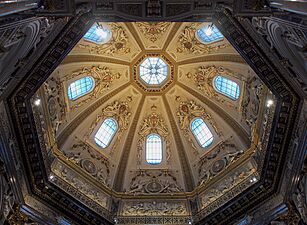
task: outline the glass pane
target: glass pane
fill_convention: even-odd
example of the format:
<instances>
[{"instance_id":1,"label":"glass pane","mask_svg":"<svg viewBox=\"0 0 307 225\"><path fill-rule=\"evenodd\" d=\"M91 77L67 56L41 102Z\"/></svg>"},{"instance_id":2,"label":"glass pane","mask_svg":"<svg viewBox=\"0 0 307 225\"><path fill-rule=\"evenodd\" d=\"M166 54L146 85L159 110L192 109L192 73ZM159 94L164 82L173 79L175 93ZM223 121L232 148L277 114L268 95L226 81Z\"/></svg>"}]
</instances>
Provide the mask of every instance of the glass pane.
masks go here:
<instances>
[{"instance_id":1,"label":"glass pane","mask_svg":"<svg viewBox=\"0 0 307 225\"><path fill-rule=\"evenodd\" d=\"M88 93L93 89L94 85L94 81L92 77L86 76L88 77L84 77L71 83L68 88L68 97L70 100L74 100Z\"/></svg>"},{"instance_id":2,"label":"glass pane","mask_svg":"<svg viewBox=\"0 0 307 225\"><path fill-rule=\"evenodd\" d=\"M156 57L149 57L151 58L146 58L140 66L140 75L141 79L145 81L148 84L152 85L156 85L160 84L167 78L168 72L168 67L166 63L161 59Z\"/></svg>"},{"instance_id":3,"label":"glass pane","mask_svg":"<svg viewBox=\"0 0 307 225\"><path fill-rule=\"evenodd\" d=\"M207 25L197 30L197 33L196 33L200 41L205 44L209 44L214 42L222 40L224 37L218 29L213 25Z\"/></svg>"},{"instance_id":4,"label":"glass pane","mask_svg":"<svg viewBox=\"0 0 307 225\"><path fill-rule=\"evenodd\" d=\"M88 41L90 41L97 44L104 44L108 42L111 39L112 35L111 31L106 27L102 26L97 26L97 24L94 24L88 31L84 36L84 39Z\"/></svg>"},{"instance_id":5,"label":"glass pane","mask_svg":"<svg viewBox=\"0 0 307 225\"><path fill-rule=\"evenodd\" d=\"M147 137L146 144L146 161L151 164L157 164L161 163L162 159L162 142L161 137L157 134L151 134Z\"/></svg>"},{"instance_id":6,"label":"glass pane","mask_svg":"<svg viewBox=\"0 0 307 225\"><path fill-rule=\"evenodd\" d=\"M232 98L230 99L236 100L239 98L240 94L240 89L239 85L235 82L222 76L217 76L214 81L214 85L217 91L226 96Z\"/></svg>"},{"instance_id":7,"label":"glass pane","mask_svg":"<svg viewBox=\"0 0 307 225\"><path fill-rule=\"evenodd\" d=\"M104 121L95 135L94 140L95 138L95 141L100 147L105 148L109 145L111 141L117 130L117 124L115 120L111 118L109 118L105 120Z\"/></svg>"},{"instance_id":8,"label":"glass pane","mask_svg":"<svg viewBox=\"0 0 307 225\"><path fill-rule=\"evenodd\" d=\"M208 147L213 141L213 136L207 125L205 123L202 118L196 118L191 124L191 128L192 132L197 140L201 147Z\"/></svg>"}]
</instances>

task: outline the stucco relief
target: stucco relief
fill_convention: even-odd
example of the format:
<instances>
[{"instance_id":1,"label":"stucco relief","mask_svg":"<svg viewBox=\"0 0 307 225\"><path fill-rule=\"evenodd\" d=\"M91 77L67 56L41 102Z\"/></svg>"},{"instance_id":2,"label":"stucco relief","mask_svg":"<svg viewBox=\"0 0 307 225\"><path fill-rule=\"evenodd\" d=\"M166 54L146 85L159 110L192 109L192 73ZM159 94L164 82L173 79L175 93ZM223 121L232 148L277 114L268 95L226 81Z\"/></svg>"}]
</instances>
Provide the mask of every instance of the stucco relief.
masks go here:
<instances>
[{"instance_id":1,"label":"stucco relief","mask_svg":"<svg viewBox=\"0 0 307 225\"><path fill-rule=\"evenodd\" d=\"M85 67L81 69L76 71L71 74L65 76L65 80L66 82L77 77L82 77L89 76L93 77L94 81L94 86L95 84L93 91L92 91L85 96L70 103L70 108L72 109L76 109L88 102L101 96L104 92L108 90L110 86L115 79L119 79L123 75L120 73L115 73L110 67L97 65L99 66Z\"/></svg>"},{"instance_id":2,"label":"stucco relief","mask_svg":"<svg viewBox=\"0 0 307 225\"><path fill-rule=\"evenodd\" d=\"M104 54L113 56L115 54L127 54L131 52L132 43L130 41L126 30L124 27L117 23L110 23L110 28L112 32L112 36L111 40L104 44L99 45L82 43L78 44L77 47L83 49L81 48L86 49L92 54L93 53L101 55L105 55Z\"/></svg>"},{"instance_id":3,"label":"stucco relief","mask_svg":"<svg viewBox=\"0 0 307 225\"><path fill-rule=\"evenodd\" d=\"M179 103L179 107L177 111L177 116L179 121L180 129L183 131L184 135L188 140L188 141L193 149L195 154L198 154L197 148L193 140L191 131L190 126L191 122L194 118L199 117L206 121L210 123L217 135L222 136L222 133L220 129L218 129L217 124L209 113L208 114L205 108L197 104L192 100L188 100L189 101L183 101ZM176 98L176 99L180 101L180 97Z\"/></svg>"},{"instance_id":4,"label":"stucco relief","mask_svg":"<svg viewBox=\"0 0 307 225\"><path fill-rule=\"evenodd\" d=\"M225 204L226 202L240 193L253 183L250 178L253 178L257 176L254 176L256 169L252 168L246 171L236 172L232 175L226 178L221 182L220 183L204 193L201 197L201 207L202 209L206 207L218 199L223 196L224 199L217 204ZM247 182L246 183L240 186L239 184L243 182ZM238 190L234 190L233 188L240 189ZM228 199L225 198L227 197Z\"/></svg>"},{"instance_id":5,"label":"stucco relief","mask_svg":"<svg viewBox=\"0 0 307 225\"><path fill-rule=\"evenodd\" d=\"M217 92L213 86L214 78L219 75L225 76L228 77L228 76L233 77L237 79L242 80L242 75L238 74L231 70L222 66L219 66L212 65L208 66L200 66L197 68L195 73L188 72L186 75L187 78L192 79L193 79L195 84L196 84L198 89L202 91L205 95L211 99L213 98L219 102L220 102L228 106L233 108L238 109L238 104L237 104L233 101L229 100L225 97L223 97Z\"/></svg>"},{"instance_id":6,"label":"stucco relief","mask_svg":"<svg viewBox=\"0 0 307 225\"><path fill-rule=\"evenodd\" d=\"M230 46L230 44L222 42L221 42L217 44L216 43L207 45L203 44L197 39L195 34L197 29L200 24L198 23L192 23L191 25L185 26L181 34L179 35L178 40L178 45L177 50L176 48L177 53L202 54L207 54L215 52L221 49L222 49L226 48Z\"/></svg>"},{"instance_id":7,"label":"stucco relief","mask_svg":"<svg viewBox=\"0 0 307 225\"><path fill-rule=\"evenodd\" d=\"M4 222L8 217L10 213L13 209L13 206L15 201L15 197L11 188L9 184L9 181L6 173L5 172L5 166L1 158L0 159L0 223Z\"/></svg>"},{"instance_id":8,"label":"stucco relief","mask_svg":"<svg viewBox=\"0 0 307 225\"><path fill-rule=\"evenodd\" d=\"M88 140L90 136L99 123L103 122L106 118L111 118L115 119L118 125L118 130L116 134L116 139L110 151L111 156L112 155L114 150L119 142L121 138L122 134L124 130L127 130L130 120L131 114L131 110L129 105L133 100L131 96L127 96L127 101L119 101L117 100L109 104L105 107L97 114L96 118L91 124L89 130L86 134L84 138L84 140Z\"/></svg>"},{"instance_id":9,"label":"stucco relief","mask_svg":"<svg viewBox=\"0 0 307 225\"><path fill-rule=\"evenodd\" d=\"M142 124L140 128L138 133L140 138L139 137L138 144L138 154L137 156L138 164L141 164L144 153L146 138L150 133L155 133L159 134L162 138L163 143L165 143L166 161L168 163L171 156L170 148L170 143L169 130L166 125L164 120L161 115L156 113L156 106L153 105L151 108L152 108L153 112L145 118L143 119Z\"/></svg>"},{"instance_id":10,"label":"stucco relief","mask_svg":"<svg viewBox=\"0 0 307 225\"><path fill-rule=\"evenodd\" d=\"M153 43L157 41L167 30L168 28L171 24L170 22L136 22L136 25L141 32L144 36L145 38L149 40Z\"/></svg>"},{"instance_id":11,"label":"stucco relief","mask_svg":"<svg viewBox=\"0 0 307 225\"><path fill-rule=\"evenodd\" d=\"M89 205L91 207L95 208L95 204L99 204L102 208L107 208L107 203L108 197L100 190L96 187L82 179L82 178L73 171L67 167L59 163L56 163L53 167L52 171L55 172L53 173L62 179L55 177L51 179L52 182L59 186L66 191L71 194L72 194L79 197L77 198L84 203ZM65 182L62 181L64 180Z\"/></svg>"},{"instance_id":12,"label":"stucco relief","mask_svg":"<svg viewBox=\"0 0 307 225\"><path fill-rule=\"evenodd\" d=\"M56 134L58 130L60 125L65 122L66 118L66 104L65 102L63 90L64 90L63 85L59 78L51 77L51 78L47 80L44 84L44 89L47 103L47 107L50 120L52 124L52 127L54 131L54 134Z\"/></svg>"},{"instance_id":13,"label":"stucco relief","mask_svg":"<svg viewBox=\"0 0 307 225\"><path fill-rule=\"evenodd\" d=\"M257 119L259 112L260 105L261 99L263 95L263 84L259 79L255 77L252 77L247 80L246 84L245 93L242 105L242 114L243 118L248 126L252 127L255 123Z\"/></svg>"},{"instance_id":14,"label":"stucco relief","mask_svg":"<svg viewBox=\"0 0 307 225\"><path fill-rule=\"evenodd\" d=\"M122 215L127 216L149 216L153 215L156 216L171 215L175 216L182 215L187 215L188 213L186 206L184 202L158 202L152 201L148 202L144 201L141 201L137 202L124 202L123 208L122 211Z\"/></svg>"},{"instance_id":15,"label":"stucco relief","mask_svg":"<svg viewBox=\"0 0 307 225\"><path fill-rule=\"evenodd\" d=\"M109 186L110 184L110 163L108 159L101 154L100 154L88 144L80 140L76 140L69 149L69 150L64 153L68 158L68 159L72 161L82 168L91 175L97 179L97 180L105 185Z\"/></svg>"},{"instance_id":16,"label":"stucco relief","mask_svg":"<svg viewBox=\"0 0 307 225\"><path fill-rule=\"evenodd\" d=\"M198 181L199 185L205 184L206 183L215 176L227 168L228 164L229 165L240 157L244 152L243 150L239 150L238 148L232 139L228 139L228 140L222 142L217 146L214 148L215 149L208 154L207 154L199 160L198 165Z\"/></svg>"},{"instance_id":17,"label":"stucco relief","mask_svg":"<svg viewBox=\"0 0 307 225\"><path fill-rule=\"evenodd\" d=\"M134 173L130 183L129 190L126 191L126 193L131 194L148 194L169 193L182 192L183 190L178 183L173 171L160 169L158 170L140 170L132 172Z\"/></svg>"}]
</instances>

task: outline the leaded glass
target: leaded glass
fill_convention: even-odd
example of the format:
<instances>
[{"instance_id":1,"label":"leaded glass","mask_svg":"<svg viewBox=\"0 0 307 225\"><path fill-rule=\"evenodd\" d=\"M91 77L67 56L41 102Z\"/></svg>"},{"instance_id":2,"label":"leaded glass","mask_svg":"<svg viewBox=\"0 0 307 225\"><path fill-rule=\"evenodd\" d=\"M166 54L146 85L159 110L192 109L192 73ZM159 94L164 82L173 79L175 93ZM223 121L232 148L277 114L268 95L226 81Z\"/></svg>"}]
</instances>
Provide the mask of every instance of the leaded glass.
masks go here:
<instances>
[{"instance_id":1,"label":"leaded glass","mask_svg":"<svg viewBox=\"0 0 307 225\"><path fill-rule=\"evenodd\" d=\"M209 44L214 42L222 40L224 37L218 29L213 25L207 25L197 30L197 36L200 41L205 44Z\"/></svg>"},{"instance_id":2,"label":"leaded glass","mask_svg":"<svg viewBox=\"0 0 307 225\"><path fill-rule=\"evenodd\" d=\"M109 145L118 128L117 124L115 120L111 118L106 118L95 135L94 140L95 138L95 141L100 147L105 148Z\"/></svg>"},{"instance_id":3,"label":"leaded glass","mask_svg":"<svg viewBox=\"0 0 307 225\"><path fill-rule=\"evenodd\" d=\"M68 98L71 100L75 100L85 95L93 90L94 86L94 81L92 77L88 76L86 76L71 83L68 88Z\"/></svg>"},{"instance_id":4,"label":"leaded glass","mask_svg":"<svg viewBox=\"0 0 307 225\"><path fill-rule=\"evenodd\" d=\"M150 164L158 164L162 162L162 142L161 137L157 134L151 134L147 136L146 143L146 161Z\"/></svg>"},{"instance_id":5,"label":"leaded glass","mask_svg":"<svg viewBox=\"0 0 307 225\"><path fill-rule=\"evenodd\" d=\"M234 100L236 100L239 98L240 94L240 89L239 85L235 82L229 79L222 76L217 76L214 80L214 85L217 91L226 96Z\"/></svg>"},{"instance_id":6,"label":"leaded glass","mask_svg":"<svg viewBox=\"0 0 307 225\"><path fill-rule=\"evenodd\" d=\"M111 39L112 35L111 31L106 27L102 26L99 26L96 24L92 26L84 36L84 39L88 41L90 41L97 44L104 44L108 42Z\"/></svg>"},{"instance_id":7,"label":"leaded glass","mask_svg":"<svg viewBox=\"0 0 307 225\"><path fill-rule=\"evenodd\" d=\"M213 141L213 136L211 132L206 124L203 120L202 118L195 118L191 124L191 128L192 132L197 140L200 146L204 148L204 147L208 147Z\"/></svg>"},{"instance_id":8,"label":"leaded glass","mask_svg":"<svg viewBox=\"0 0 307 225\"><path fill-rule=\"evenodd\" d=\"M150 85L158 85L160 84L167 78L168 74L168 67L166 63L160 58L156 57L151 57L145 59L140 66L140 76L143 81Z\"/></svg>"}]
</instances>

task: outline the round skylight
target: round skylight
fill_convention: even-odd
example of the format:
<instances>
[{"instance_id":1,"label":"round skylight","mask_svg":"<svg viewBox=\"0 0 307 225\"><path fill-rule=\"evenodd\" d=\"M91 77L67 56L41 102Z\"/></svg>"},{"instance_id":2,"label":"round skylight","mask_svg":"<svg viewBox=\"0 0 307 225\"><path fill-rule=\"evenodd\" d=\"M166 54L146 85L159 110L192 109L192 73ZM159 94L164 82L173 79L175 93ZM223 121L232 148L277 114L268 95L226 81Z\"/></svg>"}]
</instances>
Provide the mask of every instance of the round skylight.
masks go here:
<instances>
[{"instance_id":1,"label":"round skylight","mask_svg":"<svg viewBox=\"0 0 307 225\"><path fill-rule=\"evenodd\" d=\"M144 60L140 65L140 77L146 84L153 85L158 85L160 84L167 79L168 73L168 66L161 58L157 57L149 57Z\"/></svg>"}]
</instances>

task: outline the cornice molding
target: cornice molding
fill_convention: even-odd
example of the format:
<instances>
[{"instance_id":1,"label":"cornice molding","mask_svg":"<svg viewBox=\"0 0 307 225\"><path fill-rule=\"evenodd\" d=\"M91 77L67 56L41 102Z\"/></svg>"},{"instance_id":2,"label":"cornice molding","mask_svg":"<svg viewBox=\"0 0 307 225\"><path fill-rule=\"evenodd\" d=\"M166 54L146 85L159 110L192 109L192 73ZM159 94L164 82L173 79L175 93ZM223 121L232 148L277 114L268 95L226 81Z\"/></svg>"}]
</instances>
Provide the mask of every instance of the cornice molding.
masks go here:
<instances>
[{"instance_id":1,"label":"cornice molding","mask_svg":"<svg viewBox=\"0 0 307 225\"><path fill-rule=\"evenodd\" d=\"M300 111L298 96L281 77L278 69L273 66L270 61L233 17L229 11L225 10L214 15L214 21L216 25L250 65L262 80L277 97L276 110L267 152L265 163L264 163L260 181L235 198L204 218L201 213L197 214L201 220L195 224L231 224L231 222L256 206L262 204L263 201L271 196L277 195L280 181L279 175L282 171L287 150L290 145L292 132L296 123L297 115ZM92 17L88 13L77 17L67 25L65 30L49 48L44 57L40 58L33 68L8 100L8 102L13 123L11 124L15 131L19 146L30 184L30 188L33 194L55 208L65 213L78 223L83 224L112 224L112 223L57 188L47 180L42 157L38 143L38 139L35 127L30 101L31 97L63 59L90 26ZM186 171L188 189L194 186L190 174ZM118 174L122 174L126 167L127 156L122 162L123 166L118 169ZM123 179L119 180L120 176L117 179L116 190L121 188ZM181 158L184 161L184 151ZM183 161L182 165L188 165ZM184 14L184 18L189 18ZM84 30L79 28L84 26ZM122 160L125 156L126 155L122 155ZM178 18L183 19L180 15ZM193 15L189 14L193 19ZM167 18L175 18L171 16Z\"/></svg>"}]
</instances>

